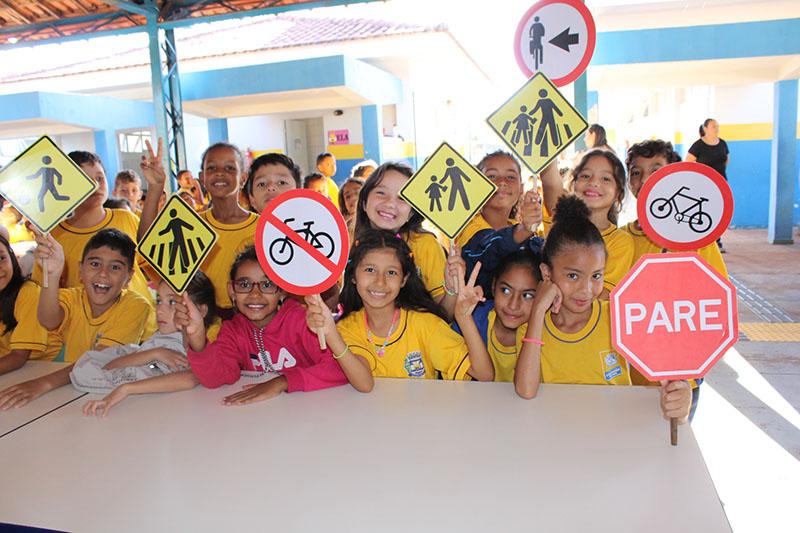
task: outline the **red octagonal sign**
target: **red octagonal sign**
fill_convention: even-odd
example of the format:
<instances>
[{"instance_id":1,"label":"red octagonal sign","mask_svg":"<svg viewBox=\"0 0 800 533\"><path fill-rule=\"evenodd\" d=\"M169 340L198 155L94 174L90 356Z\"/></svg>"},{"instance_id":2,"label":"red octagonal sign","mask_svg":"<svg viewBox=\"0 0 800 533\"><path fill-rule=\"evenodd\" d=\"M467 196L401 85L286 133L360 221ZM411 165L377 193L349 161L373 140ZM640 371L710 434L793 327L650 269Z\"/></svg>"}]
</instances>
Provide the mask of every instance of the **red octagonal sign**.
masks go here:
<instances>
[{"instance_id":1,"label":"red octagonal sign","mask_svg":"<svg viewBox=\"0 0 800 533\"><path fill-rule=\"evenodd\" d=\"M738 316L735 286L695 253L645 254L611 293L612 342L618 352L651 381L702 378L711 368L738 339Z\"/></svg>"}]
</instances>

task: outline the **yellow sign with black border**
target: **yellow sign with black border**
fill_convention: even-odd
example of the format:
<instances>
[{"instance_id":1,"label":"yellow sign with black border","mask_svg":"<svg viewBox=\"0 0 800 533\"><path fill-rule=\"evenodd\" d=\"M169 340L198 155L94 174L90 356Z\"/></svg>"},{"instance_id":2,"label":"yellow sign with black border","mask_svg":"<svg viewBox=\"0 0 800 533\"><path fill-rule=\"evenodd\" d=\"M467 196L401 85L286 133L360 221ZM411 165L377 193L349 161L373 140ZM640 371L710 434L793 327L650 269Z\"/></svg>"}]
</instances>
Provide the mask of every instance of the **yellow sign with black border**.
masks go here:
<instances>
[{"instance_id":1,"label":"yellow sign with black border","mask_svg":"<svg viewBox=\"0 0 800 533\"><path fill-rule=\"evenodd\" d=\"M163 207L137 247L139 253L178 294L182 294L198 269L216 242L218 237L212 227L201 217L177 194L173 194Z\"/></svg>"},{"instance_id":2,"label":"yellow sign with black border","mask_svg":"<svg viewBox=\"0 0 800 533\"><path fill-rule=\"evenodd\" d=\"M20 154L0 171L0 193L27 219L42 233L48 233L99 187L96 181L86 175L81 168L58 147L49 136L45 135L40 138Z\"/></svg>"}]
</instances>

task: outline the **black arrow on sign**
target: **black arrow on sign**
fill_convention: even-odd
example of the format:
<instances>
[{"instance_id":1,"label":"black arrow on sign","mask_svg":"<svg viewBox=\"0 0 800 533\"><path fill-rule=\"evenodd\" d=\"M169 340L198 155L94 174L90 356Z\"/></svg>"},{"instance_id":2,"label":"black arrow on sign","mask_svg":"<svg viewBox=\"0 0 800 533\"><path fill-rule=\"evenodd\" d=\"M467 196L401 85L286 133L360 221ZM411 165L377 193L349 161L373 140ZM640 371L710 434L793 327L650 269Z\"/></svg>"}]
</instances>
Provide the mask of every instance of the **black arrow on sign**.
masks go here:
<instances>
[{"instance_id":1,"label":"black arrow on sign","mask_svg":"<svg viewBox=\"0 0 800 533\"><path fill-rule=\"evenodd\" d=\"M570 27L568 27L548 42L562 49L567 52L569 52L569 45L575 45L579 43L579 33L570 33Z\"/></svg>"}]
</instances>

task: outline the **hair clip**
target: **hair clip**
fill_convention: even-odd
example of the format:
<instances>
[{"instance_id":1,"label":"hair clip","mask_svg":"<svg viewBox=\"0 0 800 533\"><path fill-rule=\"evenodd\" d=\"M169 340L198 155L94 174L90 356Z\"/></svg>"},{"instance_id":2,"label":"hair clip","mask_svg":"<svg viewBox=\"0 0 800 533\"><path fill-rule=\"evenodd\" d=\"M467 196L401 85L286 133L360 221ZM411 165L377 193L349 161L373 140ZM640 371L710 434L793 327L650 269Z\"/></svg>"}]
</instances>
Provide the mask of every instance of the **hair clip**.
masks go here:
<instances>
[{"instance_id":1,"label":"hair clip","mask_svg":"<svg viewBox=\"0 0 800 533\"><path fill-rule=\"evenodd\" d=\"M402 239L402 237L400 233L399 232L395 234L396 238L401 239Z\"/></svg>"},{"instance_id":2,"label":"hair clip","mask_svg":"<svg viewBox=\"0 0 800 533\"><path fill-rule=\"evenodd\" d=\"M409 252L408 255L409 258L413 259L413 252Z\"/></svg>"}]
</instances>

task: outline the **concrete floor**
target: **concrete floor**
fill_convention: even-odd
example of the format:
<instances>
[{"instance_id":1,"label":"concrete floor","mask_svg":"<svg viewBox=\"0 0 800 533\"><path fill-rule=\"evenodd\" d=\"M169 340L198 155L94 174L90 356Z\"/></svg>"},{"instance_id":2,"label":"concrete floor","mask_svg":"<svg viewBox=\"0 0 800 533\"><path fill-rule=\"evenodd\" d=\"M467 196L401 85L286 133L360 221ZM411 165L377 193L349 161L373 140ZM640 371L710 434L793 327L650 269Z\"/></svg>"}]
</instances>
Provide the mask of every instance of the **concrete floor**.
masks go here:
<instances>
[{"instance_id":1,"label":"concrete floor","mask_svg":"<svg viewBox=\"0 0 800 533\"><path fill-rule=\"evenodd\" d=\"M700 404L692 426L734 532L800 532L800 383L800 342L757 342L741 339L711 371L702 387ZM731 277L754 293L757 302L765 303L766 307L754 306L751 292L747 302L740 287L739 322L800 322L800 233L795 235L795 245L768 245L766 230L729 230L722 239L728 252L724 255Z\"/></svg>"}]
</instances>

